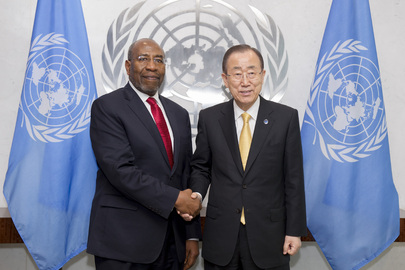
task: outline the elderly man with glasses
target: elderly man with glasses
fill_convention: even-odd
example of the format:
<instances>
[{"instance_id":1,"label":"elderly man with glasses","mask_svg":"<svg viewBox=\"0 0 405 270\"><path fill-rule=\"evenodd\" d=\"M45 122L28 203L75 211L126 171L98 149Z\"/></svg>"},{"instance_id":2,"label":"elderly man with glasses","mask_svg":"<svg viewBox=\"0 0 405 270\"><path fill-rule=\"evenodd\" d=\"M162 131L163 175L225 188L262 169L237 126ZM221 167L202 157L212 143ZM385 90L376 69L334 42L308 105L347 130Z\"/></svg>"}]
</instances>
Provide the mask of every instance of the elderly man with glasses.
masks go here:
<instances>
[{"instance_id":1,"label":"elderly man with glasses","mask_svg":"<svg viewBox=\"0 0 405 270\"><path fill-rule=\"evenodd\" d=\"M289 269L289 256L296 254L301 245L300 236L306 235L306 221L302 155L298 111L293 108L266 100L260 96L266 72L264 68L262 56L258 50L247 45L237 45L229 49L224 56L222 66L223 71L222 78L233 97L230 101L202 110L199 115L198 132L196 139L196 148L192 160L191 188L195 193L191 196L204 198L210 185L203 237L202 255L204 259L205 269L261 269L284 270Z\"/></svg>"}]
</instances>

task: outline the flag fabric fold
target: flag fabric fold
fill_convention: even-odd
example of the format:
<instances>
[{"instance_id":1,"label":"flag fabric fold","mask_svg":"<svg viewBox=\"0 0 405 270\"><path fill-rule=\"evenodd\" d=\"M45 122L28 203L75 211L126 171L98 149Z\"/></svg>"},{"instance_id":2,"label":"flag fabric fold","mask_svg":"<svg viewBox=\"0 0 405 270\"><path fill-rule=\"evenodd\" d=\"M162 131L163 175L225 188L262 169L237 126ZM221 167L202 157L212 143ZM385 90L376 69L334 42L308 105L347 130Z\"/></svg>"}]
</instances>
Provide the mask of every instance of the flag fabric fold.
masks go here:
<instances>
[{"instance_id":1,"label":"flag fabric fold","mask_svg":"<svg viewBox=\"0 0 405 270\"><path fill-rule=\"evenodd\" d=\"M305 183L308 227L332 268L338 270L359 269L377 256L399 236L399 208L398 195L393 182L391 167L387 127L380 74L374 38L370 9L368 0L333 0L319 55L301 130L304 159Z\"/></svg>"},{"instance_id":2,"label":"flag fabric fold","mask_svg":"<svg viewBox=\"0 0 405 270\"><path fill-rule=\"evenodd\" d=\"M89 130L91 104L97 96L85 24L80 0L38 0L30 48L16 124L3 191L8 205L9 212L18 231L39 269L44 270L60 269L68 260L87 248L88 227L92 198L94 194L97 166L90 143Z\"/></svg>"}]
</instances>

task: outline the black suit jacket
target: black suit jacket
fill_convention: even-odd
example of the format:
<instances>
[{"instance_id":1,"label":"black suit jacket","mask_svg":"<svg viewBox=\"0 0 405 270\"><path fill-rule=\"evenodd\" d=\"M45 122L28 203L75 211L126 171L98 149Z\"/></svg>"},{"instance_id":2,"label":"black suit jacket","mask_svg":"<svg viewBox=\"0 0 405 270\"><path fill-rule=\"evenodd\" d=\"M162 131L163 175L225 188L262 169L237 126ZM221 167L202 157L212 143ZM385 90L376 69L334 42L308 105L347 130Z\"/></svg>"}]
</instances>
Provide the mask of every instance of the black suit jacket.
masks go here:
<instances>
[{"instance_id":1,"label":"black suit jacket","mask_svg":"<svg viewBox=\"0 0 405 270\"><path fill-rule=\"evenodd\" d=\"M189 164L192 152L190 123L188 112L177 104L161 96L160 98L171 126L174 138L174 164L171 170L164 145L154 120L141 100L128 83L125 87L100 97L93 103L90 130L92 145L99 167L95 194L91 212L88 245L88 252L97 256L135 263L149 263L154 261L160 254L168 226L168 222L172 222L179 260L183 261L185 257L185 240L191 238L200 238L201 228L198 219L191 222L186 222L172 210L180 190L187 189L190 172Z\"/></svg>"},{"instance_id":2,"label":"black suit jacket","mask_svg":"<svg viewBox=\"0 0 405 270\"><path fill-rule=\"evenodd\" d=\"M199 116L198 133L196 140L196 150L192 159L192 169L191 184L193 191L199 192L205 197L209 184L210 188L203 237L203 247L202 254L205 259L218 265L224 265L228 264L233 254L238 236L242 205L245 209L246 227L251 254L256 264L262 268L268 268L283 264L288 263L289 257L282 254L285 235L296 236L306 235L306 223L302 155L298 113L295 109L276 103L268 101L260 97L260 105L245 172L243 169L239 151L234 117L233 100L201 111Z\"/></svg>"}]
</instances>

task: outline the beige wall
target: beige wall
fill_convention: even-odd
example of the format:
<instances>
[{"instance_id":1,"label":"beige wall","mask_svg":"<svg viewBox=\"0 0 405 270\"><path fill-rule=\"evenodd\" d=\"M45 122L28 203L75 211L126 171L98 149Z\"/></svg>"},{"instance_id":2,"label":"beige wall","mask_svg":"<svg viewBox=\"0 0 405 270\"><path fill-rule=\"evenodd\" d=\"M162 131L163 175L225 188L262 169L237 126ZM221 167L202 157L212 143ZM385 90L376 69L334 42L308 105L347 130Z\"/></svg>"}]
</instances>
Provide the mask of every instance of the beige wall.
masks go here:
<instances>
[{"instance_id":1,"label":"beige wall","mask_svg":"<svg viewBox=\"0 0 405 270\"><path fill-rule=\"evenodd\" d=\"M231 5L246 2L272 17L283 33L289 60L288 88L284 97L281 102L294 107L298 109L302 120L312 80L321 42L329 11L331 0L253 0L247 1L239 0L233 0ZM405 36L402 31L405 27L405 2L400 0L370 0L376 42L386 108L394 181L400 196L400 207L405 210L405 168L402 164L405 159L405 144L402 137L405 132L405 126L402 121L405 117L405 111L402 107L405 101L405 93L402 81L405 76ZM0 74L2 74L2 89L0 93L0 126L2 131L0 135L0 208L5 208L6 204L2 191L2 185L6 171L11 144L26 65L35 13L36 0L17 0L11 1L1 0L0 22L0 30L2 41L0 45ZM83 0L82 4L86 22L97 88L100 96L105 93L101 78L102 69L101 62L102 50L106 40L106 34L110 25L124 9L133 6L136 1L130 0ZM165 0L151 1L151 7L157 3ZM0 215L7 211L0 209Z\"/></svg>"}]
</instances>

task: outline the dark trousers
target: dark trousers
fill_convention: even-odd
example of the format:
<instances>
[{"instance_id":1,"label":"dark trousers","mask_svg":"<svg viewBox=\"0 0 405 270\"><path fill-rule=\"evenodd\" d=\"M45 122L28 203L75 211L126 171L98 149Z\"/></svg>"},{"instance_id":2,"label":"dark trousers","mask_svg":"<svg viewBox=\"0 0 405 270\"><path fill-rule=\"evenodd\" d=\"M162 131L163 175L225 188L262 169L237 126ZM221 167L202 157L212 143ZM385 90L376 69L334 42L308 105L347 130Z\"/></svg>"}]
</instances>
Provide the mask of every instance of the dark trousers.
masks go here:
<instances>
[{"instance_id":1,"label":"dark trousers","mask_svg":"<svg viewBox=\"0 0 405 270\"><path fill-rule=\"evenodd\" d=\"M225 266L219 266L204 260L204 269L207 270L267 270L289 270L290 268L289 264L284 265L272 268L268 268L264 269L258 267L254 262L251 256L250 250L248 244L248 240L245 226L241 224L240 227L239 234L234 254L229 264Z\"/></svg>"},{"instance_id":2,"label":"dark trousers","mask_svg":"<svg viewBox=\"0 0 405 270\"><path fill-rule=\"evenodd\" d=\"M169 224L162 250L157 260L152 263L148 264L143 264L127 262L121 261L95 256L95 265L97 270L181 270L184 266L184 262L179 262L177 254L173 230L171 225L171 221L169 221Z\"/></svg>"}]
</instances>

